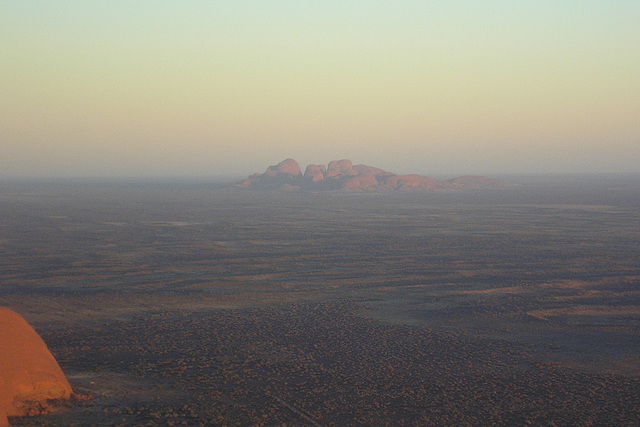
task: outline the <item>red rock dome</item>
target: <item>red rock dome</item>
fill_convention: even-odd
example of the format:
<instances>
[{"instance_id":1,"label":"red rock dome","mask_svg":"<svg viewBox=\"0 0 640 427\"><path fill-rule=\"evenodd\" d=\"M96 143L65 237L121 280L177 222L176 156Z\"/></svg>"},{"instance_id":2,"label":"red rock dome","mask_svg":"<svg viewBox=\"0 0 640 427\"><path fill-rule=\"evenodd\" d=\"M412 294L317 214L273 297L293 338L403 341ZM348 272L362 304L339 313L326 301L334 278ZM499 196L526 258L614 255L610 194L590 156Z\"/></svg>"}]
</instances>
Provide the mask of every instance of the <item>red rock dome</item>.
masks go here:
<instances>
[{"instance_id":1,"label":"red rock dome","mask_svg":"<svg viewBox=\"0 0 640 427\"><path fill-rule=\"evenodd\" d=\"M56 399L69 399L73 392L63 372L43 341L37 333L20 315L5 307L0 307L0 426L9 426L7 416L20 416L47 413L47 400Z\"/></svg>"},{"instance_id":2,"label":"red rock dome","mask_svg":"<svg viewBox=\"0 0 640 427\"><path fill-rule=\"evenodd\" d=\"M287 159L274 166L270 166L265 173L268 175L282 174L297 175L301 175L301 169L299 165L295 160L291 159Z\"/></svg>"}]
</instances>

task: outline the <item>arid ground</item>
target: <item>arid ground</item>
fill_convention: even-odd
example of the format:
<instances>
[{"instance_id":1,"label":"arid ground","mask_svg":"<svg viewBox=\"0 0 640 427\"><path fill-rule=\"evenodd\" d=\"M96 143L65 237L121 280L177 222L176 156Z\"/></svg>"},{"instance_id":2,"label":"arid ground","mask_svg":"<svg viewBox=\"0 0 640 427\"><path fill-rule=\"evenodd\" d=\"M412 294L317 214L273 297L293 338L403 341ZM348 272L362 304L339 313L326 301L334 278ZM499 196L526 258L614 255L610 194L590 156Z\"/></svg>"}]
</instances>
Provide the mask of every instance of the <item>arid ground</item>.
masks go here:
<instances>
[{"instance_id":1,"label":"arid ground","mask_svg":"<svg viewBox=\"0 0 640 427\"><path fill-rule=\"evenodd\" d=\"M11 418L12 425L528 425L637 425L640 415L640 176L546 177L512 178L513 186L490 190L389 193L263 193L224 187L213 183L169 182L142 183L10 182L0 183L0 303L22 314L46 342L76 391L92 399L60 405L54 414L33 418Z\"/></svg>"}]
</instances>

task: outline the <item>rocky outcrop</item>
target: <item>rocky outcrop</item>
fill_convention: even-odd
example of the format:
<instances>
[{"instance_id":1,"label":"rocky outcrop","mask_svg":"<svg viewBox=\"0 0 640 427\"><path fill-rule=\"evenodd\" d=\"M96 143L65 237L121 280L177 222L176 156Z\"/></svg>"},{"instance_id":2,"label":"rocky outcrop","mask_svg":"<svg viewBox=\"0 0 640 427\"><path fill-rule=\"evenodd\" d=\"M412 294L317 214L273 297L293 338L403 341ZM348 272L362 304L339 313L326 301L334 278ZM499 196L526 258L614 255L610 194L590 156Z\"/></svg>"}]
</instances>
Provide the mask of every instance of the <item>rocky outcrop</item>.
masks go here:
<instances>
[{"instance_id":1,"label":"rocky outcrop","mask_svg":"<svg viewBox=\"0 0 640 427\"><path fill-rule=\"evenodd\" d=\"M287 159L274 166L270 166L265 173L269 176L276 176L280 174L291 175L296 176L301 175L301 170L299 164L295 160L291 159Z\"/></svg>"},{"instance_id":2,"label":"rocky outcrop","mask_svg":"<svg viewBox=\"0 0 640 427\"><path fill-rule=\"evenodd\" d=\"M37 333L20 315L5 307L0 307L0 426L8 426L8 417L15 416L38 415L49 412L48 400L69 399L73 393L70 385L61 369L44 342Z\"/></svg>"},{"instance_id":3,"label":"rocky outcrop","mask_svg":"<svg viewBox=\"0 0 640 427\"><path fill-rule=\"evenodd\" d=\"M380 189L379 183L375 175L369 174L363 174L354 176L347 179L342 183L341 188L347 190L374 191Z\"/></svg>"},{"instance_id":4,"label":"rocky outcrop","mask_svg":"<svg viewBox=\"0 0 640 427\"><path fill-rule=\"evenodd\" d=\"M326 168L322 165L308 165L303 176L297 162L292 159L287 159L274 166L270 166L265 173L252 175L245 180L235 185L238 187L259 190L314 191L339 190L375 192L373 191L422 191L452 189L483 188L504 185L503 182L484 177L463 177L448 181L437 181L431 178L413 174L409 175L397 175L379 168L365 165L355 165L348 159L330 161Z\"/></svg>"},{"instance_id":5,"label":"rocky outcrop","mask_svg":"<svg viewBox=\"0 0 640 427\"><path fill-rule=\"evenodd\" d=\"M305 180L310 181L315 183L325 179L326 169L324 165L307 165L304 175Z\"/></svg>"},{"instance_id":6,"label":"rocky outcrop","mask_svg":"<svg viewBox=\"0 0 640 427\"><path fill-rule=\"evenodd\" d=\"M254 174L237 185L240 187L263 190L285 189L289 191L294 190L299 190L303 180L299 164L294 159L287 159L274 166L268 167L264 174Z\"/></svg>"},{"instance_id":7,"label":"rocky outcrop","mask_svg":"<svg viewBox=\"0 0 640 427\"><path fill-rule=\"evenodd\" d=\"M353 169L353 165L351 161L346 159L336 161L331 161L328 165L326 174L324 178L331 178L347 176L354 176L359 173Z\"/></svg>"}]
</instances>

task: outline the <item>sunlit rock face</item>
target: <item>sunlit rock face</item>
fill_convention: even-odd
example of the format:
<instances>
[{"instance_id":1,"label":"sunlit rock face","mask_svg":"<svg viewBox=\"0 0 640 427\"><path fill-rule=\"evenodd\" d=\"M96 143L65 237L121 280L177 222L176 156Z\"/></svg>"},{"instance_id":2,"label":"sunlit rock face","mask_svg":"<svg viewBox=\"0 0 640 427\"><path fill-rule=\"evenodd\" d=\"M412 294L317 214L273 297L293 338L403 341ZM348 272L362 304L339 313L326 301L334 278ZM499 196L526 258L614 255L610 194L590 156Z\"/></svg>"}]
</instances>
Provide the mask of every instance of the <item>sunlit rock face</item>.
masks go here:
<instances>
[{"instance_id":1,"label":"sunlit rock face","mask_svg":"<svg viewBox=\"0 0 640 427\"><path fill-rule=\"evenodd\" d=\"M326 170L324 165L307 165L304 175L304 178L313 182L318 182L324 179L325 177Z\"/></svg>"},{"instance_id":2,"label":"sunlit rock face","mask_svg":"<svg viewBox=\"0 0 640 427\"><path fill-rule=\"evenodd\" d=\"M274 166L270 166L265 173L266 175L270 176L274 176L278 174L287 174L296 176L301 175L301 169L299 165L295 160L291 159L287 159Z\"/></svg>"},{"instance_id":3,"label":"sunlit rock face","mask_svg":"<svg viewBox=\"0 0 640 427\"><path fill-rule=\"evenodd\" d=\"M49 412L47 400L58 399L69 399L72 395L72 389L61 369L44 342L37 333L19 314L5 307L0 307L0 426L9 426L7 417L14 416L37 415Z\"/></svg>"},{"instance_id":4,"label":"sunlit rock face","mask_svg":"<svg viewBox=\"0 0 640 427\"><path fill-rule=\"evenodd\" d=\"M328 165L326 173L326 178L338 177L341 176L350 175L354 176L359 173L353 169L353 165L351 161L347 159L342 159L344 160L331 161Z\"/></svg>"},{"instance_id":5,"label":"sunlit rock face","mask_svg":"<svg viewBox=\"0 0 640 427\"><path fill-rule=\"evenodd\" d=\"M262 190L271 190L278 189L290 191L293 190L298 190L303 178L299 164L294 159L286 159L278 164L268 167L264 174L256 174L252 175L237 186L241 187Z\"/></svg>"},{"instance_id":6,"label":"sunlit rock face","mask_svg":"<svg viewBox=\"0 0 640 427\"><path fill-rule=\"evenodd\" d=\"M358 175L348 179L344 181L341 187L342 189L349 190L374 191L380 188L375 176L370 174L366 174L364 175Z\"/></svg>"},{"instance_id":7,"label":"sunlit rock face","mask_svg":"<svg viewBox=\"0 0 640 427\"><path fill-rule=\"evenodd\" d=\"M448 181L437 181L431 178L414 174L408 175L397 175L379 168L365 165L354 165L349 159L335 160L326 165L308 165L303 176L299 165L294 159L286 159L278 164L267 168L266 172L262 174L253 174L245 180L236 184L237 187L258 190L311 191L339 190L372 192L383 191L421 191L484 188L506 185L504 182L483 177L475 177L467 176Z\"/></svg>"}]
</instances>

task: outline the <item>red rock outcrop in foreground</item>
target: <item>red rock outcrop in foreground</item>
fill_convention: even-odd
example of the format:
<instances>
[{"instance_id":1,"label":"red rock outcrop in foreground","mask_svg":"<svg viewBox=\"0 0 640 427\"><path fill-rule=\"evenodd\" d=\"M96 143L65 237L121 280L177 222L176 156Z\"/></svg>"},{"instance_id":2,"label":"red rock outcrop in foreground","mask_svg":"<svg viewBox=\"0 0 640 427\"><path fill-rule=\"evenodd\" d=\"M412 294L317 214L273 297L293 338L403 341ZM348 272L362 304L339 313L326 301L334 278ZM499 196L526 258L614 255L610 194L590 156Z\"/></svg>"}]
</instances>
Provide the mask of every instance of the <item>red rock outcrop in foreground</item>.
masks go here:
<instances>
[{"instance_id":1,"label":"red rock outcrop in foreground","mask_svg":"<svg viewBox=\"0 0 640 427\"><path fill-rule=\"evenodd\" d=\"M48 412L47 400L55 399L69 399L72 395L72 389L61 369L44 342L37 333L20 315L5 307L0 307L0 426L8 426L8 416L15 416L36 415Z\"/></svg>"},{"instance_id":2,"label":"red rock outcrop in foreground","mask_svg":"<svg viewBox=\"0 0 640 427\"><path fill-rule=\"evenodd\" d=\"M437 181L431 178L413 174L409 175L397 175L372 166L360 165L353 165L351 161L346 159L330 162L326 168L322 165L308 165L303 176L299 165L294 159L286 159L278 164L267 168L266 172L262 174L256 173L235 186L256 190L316 191L333 190L368 191L388 191L392 190L411 191L488 188L506 185L505 182L485 177L469 176L462 177L447 181Z\"/></svg>"}]
</instances>

